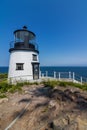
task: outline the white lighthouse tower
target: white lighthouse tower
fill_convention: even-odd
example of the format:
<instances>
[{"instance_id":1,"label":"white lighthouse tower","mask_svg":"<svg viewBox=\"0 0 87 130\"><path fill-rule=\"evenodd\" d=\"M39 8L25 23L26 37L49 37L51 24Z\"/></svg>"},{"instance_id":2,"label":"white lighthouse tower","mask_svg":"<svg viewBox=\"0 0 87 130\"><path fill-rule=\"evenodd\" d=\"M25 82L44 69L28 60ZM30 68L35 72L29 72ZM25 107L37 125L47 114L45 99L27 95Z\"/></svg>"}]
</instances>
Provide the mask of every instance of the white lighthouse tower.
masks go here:
<instances>
[{"instance_id":1,"label":"white lighthouse tower","mask_svg":"<svg viewBox=\"0 0 87 130\"><path fill-rule=\"evenodd\" d=\"M35 43L36 35L32 32L28 30L26 26L24 26L23 29L21 29L14 31L14 42L11 42L9 51L10 53L9 71L8 76L8 80L12 82L13 83L21 81L24 81L35 80L39 79L39 53L37 44Z\"/></svg>"}]
</instances>

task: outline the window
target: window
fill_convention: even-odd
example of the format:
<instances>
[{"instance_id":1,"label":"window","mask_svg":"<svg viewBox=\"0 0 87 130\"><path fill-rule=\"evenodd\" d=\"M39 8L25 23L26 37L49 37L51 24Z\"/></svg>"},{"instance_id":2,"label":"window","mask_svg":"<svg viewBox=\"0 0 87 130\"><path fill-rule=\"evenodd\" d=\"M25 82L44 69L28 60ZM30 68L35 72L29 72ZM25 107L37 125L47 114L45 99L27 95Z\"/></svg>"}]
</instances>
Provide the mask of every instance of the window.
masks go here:
<instances>
[{"instance_id":1,"label":"window","mask_svg":"<svg viewBox=\"0 0 87 130\"><path fill-rule=\"evenodd\" d=\"M33 61L37 61L37 55L33 54L32 57L33 55Z\"/></svg>"},{"instance_id":2,"label":"window","mask_svg":"<svg viewBox=\"0 0 87 130\"><path fill-rule=\"evenodd\" d=\"M24 63L16 63L16 70L23 70L23 67Z\"/></svg>"}]
</instances>

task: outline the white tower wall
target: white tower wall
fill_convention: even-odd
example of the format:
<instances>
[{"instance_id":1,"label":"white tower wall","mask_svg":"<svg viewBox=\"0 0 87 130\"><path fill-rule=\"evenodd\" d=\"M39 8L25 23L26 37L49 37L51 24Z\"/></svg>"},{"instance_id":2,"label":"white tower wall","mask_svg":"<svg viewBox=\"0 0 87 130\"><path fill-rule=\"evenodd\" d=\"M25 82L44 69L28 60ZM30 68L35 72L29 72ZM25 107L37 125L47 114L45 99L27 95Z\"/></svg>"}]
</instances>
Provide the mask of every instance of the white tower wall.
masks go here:
<instances>
[{"instance_id":1,"label":"white tower wall","mask_svg":"<svg viewBox=\"0 0 87 130\"><path fill-rule=\"evenodd\" d=\"M39 63L39 60L38 53L33 51L19 50L15 50L11 52L10 55L9 70L8 77L9 81L13 82L12 83L16 82L20 80L20 81L23 80L21 81L26 80L33 80L33 70L32 63L35 63L33 62L38 63ZM16 64L19 63L23 63L23 70L16 70ZM33 59L33 55L37 55L37 61L34 61Z\"/></svg>"}]
</instances>

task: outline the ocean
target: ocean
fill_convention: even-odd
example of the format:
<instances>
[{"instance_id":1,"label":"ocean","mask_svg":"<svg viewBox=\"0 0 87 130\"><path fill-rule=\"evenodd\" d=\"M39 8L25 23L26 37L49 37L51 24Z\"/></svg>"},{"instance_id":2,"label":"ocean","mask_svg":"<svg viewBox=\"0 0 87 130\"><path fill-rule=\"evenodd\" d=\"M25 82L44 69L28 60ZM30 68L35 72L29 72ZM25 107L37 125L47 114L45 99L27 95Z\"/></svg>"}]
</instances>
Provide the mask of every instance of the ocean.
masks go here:
<instances>
[{"instance_id":1,"label":"ocean","mask_svg":"<svg viewBox=\"0 0 87 130\"><path fill-rule=\"evenodd\" d=\"M0 67L0 73L8 73L8 67Z\"/></svg>"},{"instance_id":2,"label":"ocean","mask_svg":"<svg viewBox=\"0 0 87 130\"><path fill-rule=\"evenodd\" d=\"M42 66L41 65L40 70L43 74L45 74L47 70L48 74L49 75L53 75L55 70L55 72L75 72L76 75L81 76L85 78L87 78L87 67L59 67L55 66L57 67L51 66ZM8 73L8 67L0 67L0 73Z\"/></svg>"}]
</instances>

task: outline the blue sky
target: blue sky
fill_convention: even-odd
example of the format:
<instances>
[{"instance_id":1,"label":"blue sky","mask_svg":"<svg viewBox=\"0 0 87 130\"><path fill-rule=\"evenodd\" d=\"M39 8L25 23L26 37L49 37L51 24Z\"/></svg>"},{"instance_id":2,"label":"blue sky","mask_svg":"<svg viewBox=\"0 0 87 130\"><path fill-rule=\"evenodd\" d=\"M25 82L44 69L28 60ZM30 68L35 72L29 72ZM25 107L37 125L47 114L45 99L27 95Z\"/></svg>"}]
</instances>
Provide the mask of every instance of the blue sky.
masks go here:
<instances>
[{"instance_id":1,"label":"blue sky","mask_svg":"<svg viewBox=\"0 0 87 130\"><path fill-rule=\"evenodd\" d=\"M39 44L40 57L40 61L41 65L62 66L87 66L87 0L13 0L1 0L0 3L0 66L8 66L9 62L9 51L8 53L9 47L9 43L14 40L13 31L21 28L25 25L27 26L29 30L33 31L36 35L38 46Z\"/></svg>"}]
</instances>

